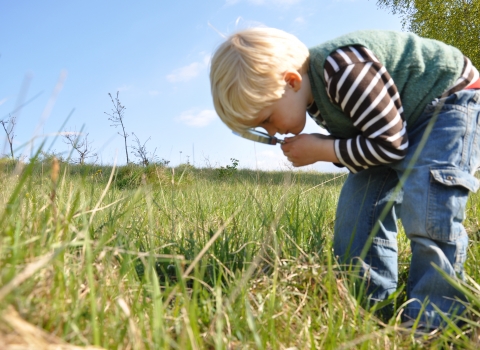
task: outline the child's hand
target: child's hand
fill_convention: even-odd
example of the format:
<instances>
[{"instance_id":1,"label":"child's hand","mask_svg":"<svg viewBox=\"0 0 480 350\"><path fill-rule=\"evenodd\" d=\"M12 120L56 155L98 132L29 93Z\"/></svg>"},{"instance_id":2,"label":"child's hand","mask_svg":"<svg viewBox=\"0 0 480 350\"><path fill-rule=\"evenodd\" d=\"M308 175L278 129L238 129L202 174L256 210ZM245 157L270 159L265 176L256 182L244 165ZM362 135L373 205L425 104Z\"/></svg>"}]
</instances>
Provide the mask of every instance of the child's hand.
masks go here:
<instances>
[{"instance_id":1,"label":"child's hand","mask_svg":"<svg viewBox=\"0 0 480 350\"><path fill-rule=\"evenodd\" d=\"M334 139L330 136L319 134L301 134L296 136L285 138L285 142L281 147L285 155L292 164L293 166L298 167L308 165L320 161L339 162L334 151Z\"/></svg>"}]
</instances>

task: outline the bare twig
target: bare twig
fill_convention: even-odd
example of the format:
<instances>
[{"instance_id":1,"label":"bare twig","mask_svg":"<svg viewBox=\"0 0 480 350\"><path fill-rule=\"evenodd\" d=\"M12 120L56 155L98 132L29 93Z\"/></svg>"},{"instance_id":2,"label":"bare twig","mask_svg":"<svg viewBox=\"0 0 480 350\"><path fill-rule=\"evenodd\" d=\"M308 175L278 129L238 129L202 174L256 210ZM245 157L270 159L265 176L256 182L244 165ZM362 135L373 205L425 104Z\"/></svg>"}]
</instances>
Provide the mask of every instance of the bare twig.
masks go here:
<instances>
[{"instance_id":1,"label":"bare twig","mask_svg":"<svg viewBox=\"0 0 480 350\"><path fill-rule=\"evenodd\" d=\"M140 164L144 166L148 166L150 163L154 162L156 157L155 154L156 148L153 153L149 153L146 148L146 143L150 140L150 136L142 145L138 137L132 131L132 134L135 138L135 143L137 144L130 147L134 150L131 153L135 156L140 159Z\"/></svg>"},{"instance_id":2,"label":"bare twig","mask_svg":"<svg viewBox=\"0 0 480 350\"><path fill-rule=\"evenodd\" d=\"M6 134L10 149L12 160L14 160L13 141L15 136L14 131L17 121L17 117L15 114L14 116L10 115L9 118L0 121L0 123L2 126Z\"/></svg>"},{"instance_id":3,"label":"bare twig","mask_svg":"<svg viewBox=\"0 0 480 350\"><path fill-rule=\"evenodd\" d=\"M3 300L5 297L7 295L29 278L39 270L41 269L55 258L58 252L51 252L41 257L37 260L27 265L24 270L15 276L10 282L3 286L0 290L0 300Z\"/></svg>"},{"instance_id":4,"label":"bare twig","mask_svg":"<svg viewBox=\"0 0 480 350\"><path fill-rule=\"evenodd\" d=\"M76 132L67 132L63 135L65 143L73 147L73 148L78 154L78 158L77 162L82 165L84 165L86 159L91 158L95 158L95 162L98 158L97 153L92 153L93 151L91 147L92 143L88 141L88 137L89 133L88 133L83 136L75 131Z\"/></svg>"},{"instance_id":5,"label":"bare twig","mask_svg":"<svg viewBox=\"0 0 480 350\"><path fill-rule=\"evenodd\" d=\"M119 99L119 90L117 92L115 100L109 92L108 94L112 100L113 108L111 114L104 112L105 114L109 116L108 120L112 122L111 126L117 127L120 126L122 131L117 133L124 138L127 165L129 162L127 140L129 134L125 131L124 120L124 111L126 108L121 103Z\"/></svg>"}]
</instances>

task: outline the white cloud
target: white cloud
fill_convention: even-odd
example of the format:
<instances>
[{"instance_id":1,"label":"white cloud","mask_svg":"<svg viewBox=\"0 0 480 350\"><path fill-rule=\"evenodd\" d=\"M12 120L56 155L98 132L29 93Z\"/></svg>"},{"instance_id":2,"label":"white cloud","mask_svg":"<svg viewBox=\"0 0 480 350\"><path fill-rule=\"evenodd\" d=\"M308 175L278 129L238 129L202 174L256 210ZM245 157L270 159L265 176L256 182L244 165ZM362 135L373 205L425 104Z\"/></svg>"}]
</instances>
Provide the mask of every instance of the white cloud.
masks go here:
<instances>
[{"instance_id":1,"label":"white cloud","mask_svg":"<svg viewBox=\"0 0 480 350\"><path fill-rule=\"evenodd\" d=\"M0 100L0 105L4 104L8 99L9 98L2 98L4 99Z\"/></svg>"},{"instance_id":2,"label":"white cloud","mask_svg":"<svg viewBox=\"0 0 480 350\"><path fill-rule=\"evenodd\" d=\"M130 89L134 86L130 85L123 84L123 85L117 88L116 91L121 91L119 92L126 91L130 90Z\"/></svg>"},{"instance_id":3,"label":"white cloud","mask_svg":"<svg viewBox=\"0 0 480 350\"><path fill-rule=\"evenodd\" d=\"M295 23L299 23L301 24L305 23L305 18L300 16L301 17L297 17L294 21Z\"/></svg>"},{"instance_id":4,"label":"white cloud","mask_svg":"<svg viewBox=\"0 0 480 350\"><path fill-rule=\"evenodd\" d=\"M194 62L187 66L174 70L171 74L167 75L167 80L171 82L182 82L192 80L190 79L195 78L204 67L204 64L203 64L199 62Z\"/></svg>"},{"instance_id":5,"label":"white cloud","mask_svg":"<svg viewBox=\"0 0 480 350\"><path fill-rule=\"evenodd\" d=\"M199 75L201 71L207 68L209 64L211 59L211 55L202 51L200 54L202 57L201 61L192 63L186 66L176 69L170 74L166 76L167 80L174 83L179 82L185 82L190 80L194 78Z\"/></svg>"},{"instance_id":6,"label":"white cloud","mask_svg":"<svg viewBox=\"0 0 480 350\"><path fill-rule=\"evenodd\" d=\"M217 118L217 113L213 110L208 109L199 111L195 109L191 109L182 113L182 114L174 119L188 126L200 128L201 127L205 127Z\"/></svg>"},{"instance_id":7,"label":"white cloud","mask_svg":"<svg viewBox=\"0 0 480 350\"><path fill-rule=\"evenodd\" d=\"M156 96L160 94L160 92L156 90L151 90L147 93L152 96Z\"/></svg>"},{"instance_id":8,"label":"white cloud","mask_svg":"<svg viewBox=\"0 0 480 350\"><path fill-rule=\"evenodd\" d=\"M211 54L204 54L203 63L206 66L208 66L210 62L211 58Z\"/></svg>"}]
</instances>

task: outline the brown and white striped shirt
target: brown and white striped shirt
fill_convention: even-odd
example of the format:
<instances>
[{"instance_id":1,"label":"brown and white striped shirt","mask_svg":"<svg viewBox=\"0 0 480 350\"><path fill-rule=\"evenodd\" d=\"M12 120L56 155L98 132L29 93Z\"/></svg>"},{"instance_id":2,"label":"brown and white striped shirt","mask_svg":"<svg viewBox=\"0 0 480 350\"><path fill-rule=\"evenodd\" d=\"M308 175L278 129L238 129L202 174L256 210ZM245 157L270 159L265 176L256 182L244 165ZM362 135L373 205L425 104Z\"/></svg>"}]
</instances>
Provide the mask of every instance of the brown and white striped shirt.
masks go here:
<instances>
[{"instance_id":1,"label":"brown and white striped shirt","mask_svg":"<svg viewBox=\"0 0 480 350\"><path fill-rule=\"evenodd\" d=\"M395 84L387 70L370 50L360 45L338 48L327 58L324 68L324 72L328 95L333 103L337 105L352 119L353 125L362 132L353 139L335 139L335 152L340 162L354 173L373 166L395 162L405 157L408 146L408 137L404 120L402 103ZM468 86L479 78L479 73L466 56L463 74L442 96L447 96ZM307 110L310 116L321 126L327 127L314 101Z\"/></svg>"}]
</instances>

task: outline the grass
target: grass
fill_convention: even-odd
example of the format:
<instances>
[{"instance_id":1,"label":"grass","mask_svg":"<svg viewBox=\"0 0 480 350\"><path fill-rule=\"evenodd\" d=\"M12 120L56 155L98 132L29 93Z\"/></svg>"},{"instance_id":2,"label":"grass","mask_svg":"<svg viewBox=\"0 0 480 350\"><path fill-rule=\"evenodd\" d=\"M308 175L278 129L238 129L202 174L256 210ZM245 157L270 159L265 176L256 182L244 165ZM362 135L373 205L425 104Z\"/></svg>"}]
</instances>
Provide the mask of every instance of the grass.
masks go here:
<instances>
[{"instance_id":1,"label":"grass","mask_svg":"<svg viewBox=\"0 0 480 350\"><path fill-rule=\"evenodd\" d=\"M121 167L77 166L64 163L52 167L49 161L21 165L3 160L0 164L1 191L0 196L0 348L63 349L87 348L128 349L367 349L456 348L475 349L479 347L480 292L479 245L480 195L471 195L465 224L471 239L466 271L470 278L465 285L457 285L468 293L470 304L465 326L461 329L453 325L438 333L419 336L400 328L399 316L406 296L400 291L392 301L396 306L395 315L387 320L380 319L349 292L349 276L339 272L331 247L336 202L344 177L334 174L275 172L259 172L236 169L220 176L218 169L198 169L185 165L174 169L163 167ZM400 284L405 283L408 271L409 245L404 235L399 235Z\"/></svg>"}]
</instances>

